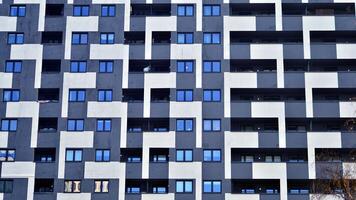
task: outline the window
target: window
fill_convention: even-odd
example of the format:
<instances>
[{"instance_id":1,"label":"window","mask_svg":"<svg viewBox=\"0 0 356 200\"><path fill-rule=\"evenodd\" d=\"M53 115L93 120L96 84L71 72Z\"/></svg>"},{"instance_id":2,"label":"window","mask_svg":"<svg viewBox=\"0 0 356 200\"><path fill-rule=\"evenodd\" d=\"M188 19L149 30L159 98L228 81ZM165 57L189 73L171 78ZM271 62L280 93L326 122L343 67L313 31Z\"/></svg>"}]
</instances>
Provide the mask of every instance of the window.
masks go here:
<instances>
[{"instance_id":1,"label":"window","mask_svg":"<svg viewBox=\"0 0 356 200\"><path fill-rule=\"evenodd\" d=\"M189 180L180 180L178 181L177 179L176 184L176 193L192 193L193 191L193 181Z\"/></svg>"},{"instance_id":2,"label":"window","mask_svg":"<svg viewBox=\"0 0 356 200\"><path fill-rule=\"evenodd\" d=\"M89 6L85 5L77 5L73 6L73 16L89 16Z\"/></svg>"},{"instance_id":3,"label":"window","mask_svg":"<svg viewBox=\"0 0 356 200\"><path fill-rule=\"evenodd\" d=\"M42 73L59 73L61 70L61 60L55 59L45 59L47 60L42 60Z\"/></svg>"},{"instance_id":4,"label":"window","mask_svg":"<svg viewBox=\"0 0 356 200\"><path fill-rule=\"evenodd\" d=\"M204 61L203 64L203 72L208 73L217 73L221 72L221 62L219 61Z\"/></svg>"},{"instance_id":5,"label":"window","mask_svg":"<svg viewBox=\"0 0 356 200\"><path fill-rule=\"evenodd\" d=\"M23 44L24 42L24 34L22 33L10 33L9 32L8 37L7 43L10 44Z\"/></svg>"},{"instance_id":6,"label":"window","mask_svg":"<svg viewBox=\"0 0 356 200\"><path fill-rule=\"evenodd\" d=\"M5 119L1 120L1 131L6 131L13 132L17 131L17 120L15 119Z\"/></svg>"},{"instance_id":7,"label":"window","mask_svg":"<svg viewBox=\"0 0 356 200\"><path fill-rule=\"evenodd\" d=\"M187 101L193 101L193 90L177 90L176 93L176 101L180 102Z\"/></svg>"},{"instance_id":8,"label":"window","mask_svg":"<svg viewBox=\"0 0 356 200\"><path fill-rule=\"evenodd\" d=\"M127 187L126 193L127 192L128 193L135 194L139 194L141 192L141 188L139 187Z\"/></svg>"},{"instance_id":9,"label":"window","mask_svg":"<svg viewBox=\"0 0 356 200\"><path fill-rule=\"evenodd\" d=\"M34 151L34 161L37 162L45 162L43 163L53 162L55 161L56 149L54 148L36 148Z\"/></svg>"},{"instance_id":10,"label":"window","mask_svg":"<svg viewBox=\"0 0 356 200\"><path fill-rule=\"evenodd\" d=\"M203 43L206 44L220 44L220 33L205 33L203 34L204 38Z\"/></svg>"},{"instance_id":11,"label":"window","mask_svg":"<svg viewBox=\"0 0 356 200\"><path fill-rule=\"evenodd\" d=\"M203 192L206 193L220 193L221 191L221 181L204 181L203 184Z\"/></svg>"},{"instance_id":12,"label":"window","mask_svg":"<svg viewBox=\"0 0 356 200\"><path fill-rule=\"evenodd\" d=\"M193 44L194 42L194 40L193 33L178 33L177 36L177 43L180 44Z\"/></svg>"},{"instance_id":13,"label":"window","mask_svg":"<svg viewBox=\"0 0 356 200\"><path fill-rule=\"evenodd\" d=\"M209 162L220 162L221 160L221 150L204 150L203 153L204 157L203 158L204 161Z\"/></svg>"},{"instance_id":14,"label":"window","mask_svg":"<svg viewBox=\"0 0 356 200\"><path fill-rule=\"evenodd\" d=\"M112 73L113 71L113 61L99 61L99 72L102 73Z\"/></svg>"},{"instance_id":15,"label":"window","mask_svg":"<svg viewBox=\"0 0 356 200\"><path fill-rule=\"evenodd\" d=\"M104 17L114 17L116 14L116 9L115 5L105 5L101 6L101 16Z\"/></svg>"},{"instance_id":16,"label":"window","mask_svg":"<svg viewBox=\"0 0 356 200\"><path fill-rule=\"evenodd\" d=\"M64 8L64 4L46 4L46 9L45 9L46 11L45 16L50 16L54 17L59 16L63 16Z\"/></svg>"},{"instance_id":17,"label":"window","mask_svg":"<svg viewBox=\"0 0 356 200\"><path fill-rule=\"evenodd\" d=\"M176 161L179 162L189 162L193 161L193 151L191 150L176 150Z\"/></svg>"},{"instance_id":18,"label":"window","mask_svg":"<svg viewBox=\"0 0 356 200\"><path fill-rule=\"evenodd\" d=\"M73 73L77 72L78 74L78 72L82 73L87 71L87 62L85 61L71 61L70 64L70 72L75 72Z\"/></svg>"},{"instance_id":19,"label":"window","mask_svg":"<svg viewBox=\"0 0 356 200\"><path fill-rule=\"evenodd\" d=\"M11 6L10 7L10 11L9 15L11 16L24 17L26 14L26 6L24 5L13 5Z\"/></svg>"},{"instance_id":20,"label":"window","mask_svg":"<svg viewBox=\"0 0 356 200\"><path fill-rule=\"evenodd\" d=\"M80 33L76 32L78 33L72 33L72 44L77 45L88 44L88 33Z\"/></svg>"},{"instance_id":21,"label":"window","mask_svg":"<svg viewBox=\"0 0 356 200\"><path fill-rule=\"evenodd\" d=\"M70 89L69 92L69 102L83 102L85 101L86 91L84 90Z\"/></svg>"},{"instance_id":22,"label":"window","mask_svg":"<svg viewBox=\"0 0 356 200\"><path fill-rule=\"evenodd\" d=\"M191 119L177 119L176 122L176 131L181 132L186 131L184 132L189 132L193 131L193 120Z\"/></svg>"},{"instance_id":23,"label":"window","mask_svg":"<svg viewBox=\"0 0 356 200\"><path fill-rule=\"evenodd\" d=\"M34 192L37 193L44 193L53 192L54 188L54 179L42 179L42 178L40 179L36 178L35 181L34 188Z\"/></svg>"},{"instance_id":24,"label":"window","mask_svg":"<svg viewBox=\"0 0 356 200\"><path fill-rule=\"evenodd\" d=\"M96 150L95 157L95 161L98 162L109 162L110 160L110 150L106 150L108 149L104 150Z\"/></svg>"},{"instance_id":25,"label":"window","mask_svg":"<svg viewBox=\"0 0 356 200\"><path fill-rule=\"evenodd\" d=\"M66 161L69 162L81 162L82 160L82 150L74 149L67 149L66 152Z\"/></svg>"},{"instance_id":26,"label":"window","mask_svg":"<svg viewBox=\"0 0 356 200\"><path fill-rule=\"evenodd\" d=\"M15 161L15 150L11 149L12 150L6 149L0 149L0 162L11 162Z\"/></svg>"},{"instance_id":27,"label":"window","mask_svg":"<svg viewBox=\"0 0 356 200\"><path fill-rule=\"evenodd\" d=\"M254 161L254 157L252 156L246 155L242 155L241 158L241 162L253 162Z\"/></svg>"},{"instance_id":28,"label":"window","mask_svg":"<svg viewBox=\"0 0 356 200\"><path fill-rule=\"evenodd\" d=\"M105 193L109 192L109 180L95 180L94 183L94 192L97 193Z\"/></svg>"},{"instance_id":29,"label":"window","mask_svg":"<svg viewBox=\"0 0 356 200\"><path fill-rule=\"evenodd\" d=\"M194 6L192 5L178 5L177 8L177 15L180 16L193 16L194 14Z\"/></svg>"},{"instance_id":30,"label":"window","mask_svg":"<svg viewBox=\"0 0 356 200\"><path fill-rule=\"evenodd\" d=\"M26 15L26 6L22 5L18 5L14 6L10 6L10 14L8 15L12 16L21 17L25 17Z\"/></svg>"},{"instance_id":31,"label":"window","mask_svg":"<svg viewBox=\"0 0 356 200\"><path fill-rule=\"evenodd\" d=\"M68 119L67 122L67 131L84 131L84 120L82 119Z\"/></svg>"},{"instance_id":32,"label":"window","mask_svg":"<svg viewBox=\"0 0 356 200\"><path fill-rule=\"evenodd\" d=\"M221 129L221 120L219 119L204 119L203 122L203 130L206 132L220 131Z\"/></svg>"},{"instance_id":33,"label":"window","mask_svg":"<svg viewBox=\"0 0 356 200\"><path fill-rule=\"evenodd\" d=\"M206 16L220 16L220 5L204 5L203 8L203 15Z\"/></svg>"},{"instance_id":34,"label":"window","mask_svg":"<svg viewBox=\"0 0 356 200\"><path fill-rule=\"evenodd\" d=\"M111 130L111 120L109 119L98 119L97 122L97 131L100 132L110 132Z\"/></svg>"},{"instance_id":35,"label":"window","mask_svg":"<svg viewBox=\"0 0 356 200\"><path fill-rule=\"evenodd\" d=\"M65 180L64 185L64 192L67 193L80 193L81 191L81 181L79 180Z\"/></svg>"},{"instance_id":36,"label":"window","mask_svg":"<svg viewBox=\"0 0 356 200\"><path fill-rule=\"evenodd\" d=\"M112 94L113 96L112 92L113 94L112 90L98 90L98 101L101 102L105 102L112 101Z\"/></svg>"},{"instance_id":37,"label":"window","mask_svg":"<svg viewBox=\"0 0 356 200\"><path fill-rule=\"evenodd\" d=\"M16 102L20 100L20 90L3 90L3 101L6 102Z\"/></svg>"},{"instance_id":38,"label":"window","mask_svg":"<svg viewBox=\"0 0 356 200\"><path fill-rule=\"evenodd\" d=\"M114 33L101 33L100 36L100 44L114 44Z\"/></svg>"},{"instance_id":39,"label":"window","mask_svg":"<svg viewBox=\"0 0 356 200\"><path fill-rule=\"evenodd\" d=\"M219 90L204 90L203 93L203 100L206 102L220 102L221 100L221 91Z\"/></svg>"},{"instance_id":40,"label":"window","mask_svg":"<svg viewBox=\"0 0 356 200\"><path fill-rule=\"evenodd\" d=\"M192 61L177 61L177 72L184 73L184 72L187 73L193 72L194 64L194 62Z\"/></svg>"},{"instance_id":41,"label":"window","mask_svg":"<svg viewBox=\"0 0 356 200\"><path fill-rule=\"evenodd\" d=\"M13 191L13 181L11 180L0 180L0 193L12 193Z\"/></svg>"},{"instance_id":42,"label":"window","mask_svg":"<svg viewBox=\"0 0 356 200\"><path fill-rule=\"evenodd\" d=\"M5 68L5 72L14 73L20 73L22 70L22 61L6 61Z\"/></svg>"},{"instance_id":43,"label":"window","mask_svg":"<svg viewBox=\"0 0 356 200\"><path fill-rule=\"evenodd\" d=\"M42 44L62 44L63 37L63 33L60 31L44 31L46 32L42 32L41 43Z\"/></svg>"}]
</instances>

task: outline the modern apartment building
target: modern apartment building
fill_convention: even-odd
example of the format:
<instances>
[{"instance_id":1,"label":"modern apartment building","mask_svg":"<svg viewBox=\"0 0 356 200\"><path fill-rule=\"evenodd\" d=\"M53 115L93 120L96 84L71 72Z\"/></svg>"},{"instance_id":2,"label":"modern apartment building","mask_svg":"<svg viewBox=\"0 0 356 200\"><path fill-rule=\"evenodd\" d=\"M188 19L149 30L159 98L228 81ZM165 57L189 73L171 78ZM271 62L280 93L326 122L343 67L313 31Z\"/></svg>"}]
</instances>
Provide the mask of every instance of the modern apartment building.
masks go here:
<instances>
[{"instance_id":1,"label":"modern apartment building","mask_svg":"<svg viewBox=\"0 0 356 200\"><path fill-rule=\"evenodd\" d=\"M0 0L0 200L225 200L312 200L319 192L313 186L323 179L330 180L322 166L335 166L346 175L346 170L355 166L356 135L354 121L356 117L356 35L355 0L144 0Z\"/></svg>"}]
</instances>

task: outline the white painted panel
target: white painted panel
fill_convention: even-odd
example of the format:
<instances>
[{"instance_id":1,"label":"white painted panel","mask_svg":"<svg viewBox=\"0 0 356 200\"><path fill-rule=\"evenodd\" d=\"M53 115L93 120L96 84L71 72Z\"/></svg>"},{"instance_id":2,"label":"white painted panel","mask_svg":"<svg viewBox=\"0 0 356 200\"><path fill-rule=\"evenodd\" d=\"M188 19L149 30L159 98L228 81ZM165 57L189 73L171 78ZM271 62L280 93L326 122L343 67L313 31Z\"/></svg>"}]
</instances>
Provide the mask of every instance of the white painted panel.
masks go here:
<instances>
[{"instance_id":1,"label":"white painted panel","mask_svg":"<svg viewBox=\"0 0 356 200\"><path fill-rule=\"evenodd\" d=\"M17 23L17 17L0 16L0 32L7 32L16 31Z\"/></svg>"},{"instance_id":2,"label":"white painted panel","mask_svg":"<svg viewBox=\"0 0 356 200\"><path fill-rule=\"evenodd\" d=\"M13 118L30 118L32 119L31 124L31 147L37 147L38 128L39 112L39 103L37 102L28 101L24 102L8 102L6 105L6 117Z\"/></svg>"},{"instance_id":3,"label":"white painted panel","mask_svg":"<svg viewBox=\"0 0 356 200\"><path fill-rule=\"evenodd\" d=\"M256 17L254 16L224 16L223 21L224 19L224 31L223 35L224 35L223 39L224 45L224 59L230 59L230 32L233 31L256 31Z\"/></svg>"},{"instance_id":4,"label":"white painted panel","mask_svg":"<svg viewBox=\"0 0 356 200\"><path fill-rule=\"evenodd\" d=\"M224 117L229 118L231 117L231 88L257 88L257 73L235 73L225 72L224 75Z\"/></svg>"},{"instance_id":5,"label":"white painted panel","mask_svg":"<svg viewBox=\"0 0 356 200\"><path fill-rule=\"evenodd\" d=\"M355 53L356 51L356 44L336 44L336 50L337 58L340 59L355 59L356 57Z\"/></svg>"},{"instance_id":6,"label":"white painted panel","mask_svg":"<svg viewBox=\"0 0 356 200\"><path fill-rule=\"evenodd\" d=\"M258 200L260 199L260 195L258 194L237 194L225 193L225 200Z\"/></svg>"},{"instance_id":7,"label":"white painted panel","mask_svg":"<svg viewBox=\"0 0 356 200\"><path fill-rule=\"evenodd\" d=\"M91 200L91 193L57 193L57 200Z\"/></svg>"},{"instance_id":8,"label":"white painted panel","mask_svg":"<svg viewBox=\"0 0 356 200\"><path fill-rule=\"evenodd\" d=\"M354 101L351 101L347 102L339 102L340 116L342 118L351 118L356 117L356 102Z\"/></svg>"},{"instance_id":9,"label":"white painted panel","mask_svg":"<svg viewBox=\"0 0 356 200\"><path fill-rule=\"evenodd\" d=\"M41 86L41 81L42 63L43 45L39 44L22 44L20 45L11 45L10 58L10 59L17 60L34 60L36 61L35 74L34 88L40 88Z\"/></svg>"},{"instance_id":10,"label":"white painted panel","mask_svg":"<svg viewBox=\"0 0 356 200\"><path fill-rule=\"evenodd\" d=\"M283 48L283 44L251 44L250 47L250 51L251 59L276 59L277 63L277 87L280 88L284 88L284 75Z\"/></svg>"},{"instance_id":11,"label":"white painted panel","mask_svg":"<svg viewBox=\"0 0 356 200\"><path fill-rule=\"evenodd\" d=\"M8 132L4 132L0 131L0 148L7 148L8 144L8 134L9 134Z\"/></svg>"},{"instance_id":12,"label":"white painted panel","mask_svg":"<svg viewBox=\"0 0 356 200\"><path fill-rule=\"evenodd\" d=\"M315 88L337 88L338 86L338 76L337 72L305 72L305 91L306 113L307 117L313 117L313 98L312 89Z\"/></svg>"},{"instance_id":13,"label":"white painted panel","mask_svg":"<svg viewBox=\"0 0 356 200\"><path fill-rule=\"evenodd\" d=\"M172 200L176 199L173 197L175 197L174 193L168 193L166 194L142 194L141 199L144 200Z\"/></svg>"},{"instance_id":14,"label":"white painted panel","mask_svg":"<svg viewBox=\"0 0 356 200\"><path fill-rule=\"evenodd\" d=\"M258 132L235 132L225 131L224 143L225 151L224 149L225 167L225 179L231 179L231 148L257 148L259 147L258 142Z\"/></svg>"},{"instance_id":15,"label":"white painted panel","mask_svg":"<svg viewBox=\"0 0 356 200\"><path fill-rule=\"evenodd\" d=\"M308 156L308 167L309 177L310 179L314 179L316 178L315 159L315 148L341 148L342 143L341 138L341 132L308 132L307 135Z\"/></svg>"},{"instance_id":16,"label":"white painted panel","mask_svg":"<svg viewBox=\"0 0 356 200\"><path fill-rule=\"evenodd\" d=\"M326 30L335 30L335 17L333 16L302 16L303 30L303 41L304 53L304 57L305 59L309 59L311 58L310 45L310 31L321 30L319 31Z\"/></svg>"},{"instance_id":17,"label":"white painted panel","mask_svg":"<svg viewBox=\"0 0 356 200\"><path fill-rule=\"evenodd\" d=\"M126 168L126 164L125 163L117 162L85 162L84 177L86 179L125 179Z\"/></svg>"},{"instance_id":18,"label":"white painted panel","mask_svg":"<svg viewBox=\"0 0 356 200\"><path fill-rule=\"evenodd\" d=\"M280 196L281 200L287 200L288 198L287 183L287 167L286 163L253 163L252 166L252 178L255 179L279 179L280 181Z\"/></svg>"},{"instance_id":19,"label":"white painted panel","mask_svg":"<svg viewBox=\"0 0 356 200\"><path fill-rule=\"evenodd\" d=\"M31 162L27 162L17 161L15 162L3 162L1 168L1 177L4 178L23 178L34 177L35 175L35 163Z\"/></svg>"},{"instance_id":20,"label":"white painted panel","mask_svg":"<svg viewBox=\"0 0 356 200\"><path fill-rule=\"evenodd\" d=\"M12 88L12 84L13 74L11 73L6 73L0 72L0 86L1 90L3 88Z\"/></svg>"},{"instance_id":21,"label":"white painted panel","mask_svg":"<svg viewBox=\"0 0 356 200\"><path fill-rule=\"evenodd\" d=\"M104 44L106 45L100 44L90 44L90 59L96 60L94 59L103 60L123 59L128 59L129 57L129 47L128 45L120 44L114 44L110 45Z\"/></svg>"},{"instance_id":22,"label":"white painted panel","mask_svg":"<svg viewBox=\"0 0 356 200\"><path fill-rule=\"evenodd\" d=\"M144 117L150 117L150 113L151 93L151 89L154 88L175 88L176 86L176 74L175 72L171 72L169 73L145 73L144 76Z\"/></svg>"}]
</instances>

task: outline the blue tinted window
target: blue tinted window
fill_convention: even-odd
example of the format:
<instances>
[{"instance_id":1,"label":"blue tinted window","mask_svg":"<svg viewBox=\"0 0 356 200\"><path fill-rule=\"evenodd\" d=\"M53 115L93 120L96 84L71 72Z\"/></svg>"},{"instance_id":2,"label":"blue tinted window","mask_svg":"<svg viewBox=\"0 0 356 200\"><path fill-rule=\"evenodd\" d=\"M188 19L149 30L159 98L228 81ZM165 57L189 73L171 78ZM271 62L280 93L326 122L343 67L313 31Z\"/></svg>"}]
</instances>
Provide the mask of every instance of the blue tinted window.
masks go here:
<instances>
[{"instance_id":1,"label":"blue tinted window","mask_svg":"<svg viewBox=\"0 0 356 200\"><path fill-rule=\"evenodd\" d=\"M8 15L12 16L23 17L26 15L26 7L21 5L12 5L14 6L10 6L10 14Z\"/></svg>"},{"instance_id":2,"label":"blue tinted window","mask_svg":"<svg viewBox=\"0 0 356 200\"><path fill-rule=\"evenodd\" d=\"M16 102L20 100L20 91L18 90L4 90L3 93L3 101L6 102Z\"/></svg>"},{"instance_id":3,"label":"blue tinted window","mask_svg":"<svg viewBox=\"0 0 356 200\"><path fill-rule=\"evenodd\" d=\"M220 6L218 5L204 5L203 10L203 15L206 16L220 16Z\"/></svg>"},{"instance_id":4,"label":"blue tinted window","mask_svg":"<svg viewBox=\"0 0 356 200\"><path fill-rule=\"evenodd\" d=\"M22 61L6 61L5 66L5 72L18 73L20 73L22 70Z\"/></svg>"},{"instance_id":5,"label":"blue tinted window","mask_svg":"<svg viewBox=\"0 0 356 200\"><path fill-rule=\"evenodd\" d=\"M179 162L191 162L193 159L193 155L192 150L176 150L176 161Z\"/></svg>"},{"instance_id":6,"label":"blue tinted window","mask_svg":"<svg viewBox=\"0 0 356 200\"><path fill-rule=\"evenodd\" d=\"M220 131L221 129L221 121L218 119L206 119L204 120L203 121L203 130L207 132L216 131Z\"/></svg>"},{"instance_id":7,"label":"blue tinted window","mask_svg":"<svg viewBox=\"0 0 356 200\"><path fill-rule=\"evenodd\" d=\"M221 181L204 181L203 184L203 192L206 193L220 193L221 191Z\"/></svg>"},{"instance_id":8,"label":"blue tinted window","mask_svg":"<svg viewBox=\"0 0 356 200\"><path fill-rule=\"evenodd\" d=\"M189 73L193 72L194 64L194 62L192 61L177 61L177 72L184 73L184 72Z\"/></svg>"},{"instance_id":9,"label":"blue tinted window","mask_svg":"<svg viewBox=\"0 0 356 200\"><path fill-rule=\"evenodd\" d=\"M72 102L84 102L85 100L85 95L86 97L85 92L86 94L85 90L78 90L73 89L69 90L69 101Z\"/></svg>"},{"instance_id":10,"label":"blue tinted window","mask_svg":"<svg viewBox=\"0 0 356 200\"><path fill-rule=\"evenodd\" d=\"M8 37L7 43L10 44L23 44L24 42L24 34L22 33L10 33L9 32Z\"/></svg>"},{"instance_id":11,"label":"blue tinted window","mask_svg":"<svg viewBox=\"0 0 356 200\"><path fill-rule=\"evenodd\" d=\"M114 44L114 33L102 33L100 36L100 44Z\"/></svg>"},{"instance_id":12,"label":"blue tinted window","mask_svg":"<svg viewBox=\"0 0 356 200\"><path fill-rule=\"evenodd\" d=\"M95 161L100 162L106 162L110 161L110 150L96 150L95 159Z\"/></svg>"},{"instance_id":13,"label":"blue tinted window","mask_svg":"<svg viewBox=\"0 0 356 200\"><path fill-rule=\"evenodd\" d=\"M73 6L73 16L89 16L89 6L88 6L76 5L78 6Z\"/></svg>"},{"instance_id":14,"label":"blue tinted window","mask_svg":"<svg viewBox=\"0 0 356 200\"><path fill-rule=\"evenodd\" d=\"M17 120L15 119L3 119L5 120L1 120L1 126L0 130L3 131L7 131L12 132L17 131Z\"/></svg>"},{"instance_id":15,"label":"blue tinted window","mask_svg":"<svg viewBox=\"0 0 356 200\"><path fill-rule=\"evenodd\" d=\"M112 90L99 90L98 93L98 101L102 102L105 101L112 101Z\"/></svg>"},{"instance_id":16,"label":"blue tinted window","mask_svg":"<svg viewBox=\"0 0 356 200\"><path fill-rule=\"evenodd\" d=\"M177 10L177 15L180 16L193 16L194 14L194 9L193 5L178 5Z\"/></svg>"},{"instance_id":17,"label":"blue tinted window","mask_svg":"<svg viewBox=\"0 0 356 200\"><path fill-rule=\"evenodd\" d=\"M180 44L190 44L194 43L193 33L178 33L177 36L177 43Z\"/></svg>"},{"instance_id":18,"label":"blue tinted window","mask_svg":"<svg viewBox=\"0 0 356 200\"><path fill-rule=\"evenodd\" d=\"M100 132L110 132L111 130L111 120L109 119L98 119L97 122L97 131Z\"/></svg>"},{"instance_id":19,"label":"blue tinted window","mask_svg":"<svg viewBox=\"0 0 356 200\"><path fill-rule=\"evenodd\" d=\"M185 101L193 101L193 91L191 90L177 90L176 92L177 96L176 97L176 101L180 102Z\"/></svg>"},{"instance_id":20,"label":"blue tinted window","mask_svg":"<svg viewBox=\"0 0 356 200\"><path fill-rule=\"evenodd\" d=\"M77 120L72 119L68 119L67 122L67 130L70 131L84 131L84 120L80 119L81 120L77 119Z\"/></svg>"},{"instance_id":21,"label":"blue tinted window","mask_svg":"<svg viewBox=\"0 0 356 200\"><path fill-rule=\"evenodd\" d=\"M203 155L203 160L206 162L217 162L221 161L221 151L219 150L204 150L203 153L204 157Z\"/></svg>"},{"instance_id":22,"label":"blue tinted window","mask_svg":"<svg viewBox=\"0 0 356 200\"><path fill-rule=\"evenodd\" d=\"M203 64L203 71L207 73L216 73L221 72L221 62L219 61L204 61Z\"/></svg>"},{"instance_id":23,"label":"blue tinted window","mask_svg":"<svg viewBox=\"0 0 356 200\"><path fill-rule=\"evenodd\" d=\"M101 8L101 16L106 17L114 17L116 13L116 9L115 5L103 5Z\"/></svg>"},{"instance_id":24,"label":"blue tinted window","mask_svg":"<svg viewBox=\"0 0 356 200\"><path fill-rule=\"evenodd\" d=\"M193 120L191 119L177 119L176 122L176 131L184 131L189 132L193 130Z\"/></svg>"},{"instance_id":25,"label":"blue tinted window","mask_svg":"<svg viewBox=\"0 0 356 200\"><path fill-rule=\"evenodd\" d=\"M206 102L220 102L221 100L221 94L220 90L204 90L203 93L203 100Z\"/></svg>"},{"instance_id":26,"label":"blue tinted window","mask_svg":"<svg viewBox=\"0 0 356 200\"><path fill-rule=\"evenodd\" d=\"M82 73L87 71L87 62L85 61L71 61L70 66L70 72L80 72Z\"/></svg>"},{"instance_id":27,"label":"blue tinted window","mask_svg":"<svg viewBox=\"0 0 356 200\"><path fill-rule=\"evenodd\" d=\"M204 33L203 36L204 38L203 43L206 44L220 44L220 33Z\"/></svg>"},{"instance_id":28,"label":"blue tinted window","mask_svg":"<svg viewBox=\"0 0 356 200\"><path fill-rule=\"evenodd\" d=\"M192 181L184 180L186 181L176 181L176 193L189 193L193 192L193 185Z\"/></svg>"},{"instance_id":29,"label":"blue tinted window","mask_svg":"<svg viewBox=\"0 0 356 200\"><path fill-rule=\"evenodd\" d=\"M109 73L113 72L113 61L100 61L99 64L99 72L102 73Z\"/></svg>"},{"instance_id":30,"label":"blue tinted window","mask_svg":"<svg viewBox=\"0 0 356 200\"><path fill-rule=\"evenodd\" d=\"M78 45L81 44L87 44L88 42L88 33L72 33L72 44Z\"/></svg>"},{"instance_id":31,"label":"blue tinted window","mask_svg":"<svg viewBox=\"0 0 356 200\"><path fill-rule=\"evenodd\" d=\"M68 149L70 150L66 150L66 161L71 162L77 162L82 161L82 150Z\"/></svg>"}]
</instances>

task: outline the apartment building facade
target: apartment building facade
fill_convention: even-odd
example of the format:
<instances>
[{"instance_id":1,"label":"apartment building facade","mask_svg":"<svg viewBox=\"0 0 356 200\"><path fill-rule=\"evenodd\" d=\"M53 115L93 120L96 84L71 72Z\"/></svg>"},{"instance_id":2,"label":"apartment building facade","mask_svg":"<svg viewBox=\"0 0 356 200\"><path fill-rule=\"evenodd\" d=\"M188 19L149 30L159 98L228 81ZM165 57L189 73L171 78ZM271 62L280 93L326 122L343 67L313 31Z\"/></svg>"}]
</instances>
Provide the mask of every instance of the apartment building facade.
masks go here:
<instances>
[{"instance_id":1,"label":"apartment building facade","mask_svg":"<svg viewBox=\"0 0 356 200\"><path fill-rule=\"evenodd\" d=\"M109 199L130 200L308 200L323 192L313 190L313 185L326 176L323 166L336 166L344 171L355 166L356 135L354 131L356 112L356 35L355 0L137 0L0 0L0 92L2 96L0 103L0 200L105 200Z\"/></svg>"}]
</instances>

